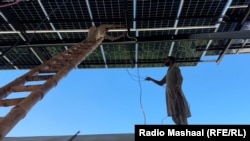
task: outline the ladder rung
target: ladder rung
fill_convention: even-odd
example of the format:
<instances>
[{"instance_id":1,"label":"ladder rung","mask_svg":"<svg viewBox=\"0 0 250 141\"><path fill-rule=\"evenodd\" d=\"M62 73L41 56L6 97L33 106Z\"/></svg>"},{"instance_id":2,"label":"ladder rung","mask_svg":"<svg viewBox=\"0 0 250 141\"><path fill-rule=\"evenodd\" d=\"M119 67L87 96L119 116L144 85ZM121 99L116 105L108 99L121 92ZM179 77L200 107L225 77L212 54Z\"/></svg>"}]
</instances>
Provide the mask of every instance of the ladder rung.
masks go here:
<instances>
[{"instance_id":1,"label":"ladder rung","mask_svg":"<svg viewBox=\"0 0 250 141\"><path fill-rule=\"evenodd\" d=\"M58 62L52 62L48 64L50 69L54 70L56 69L60 70L58 69L61 69L67 65L68 64L64 62L63 64L61 61L61 63L57 61Z\"/></svg>"},{"instance_id":2,"label":"ladder rung","mask_svg":"<svg viewBox=\"0 0 250 141\"><path fill-rule=\"evenodd\" d=\"M51 66L55 64L56 64L60 65L65 66L65 62L64 58L60 57L56 57L58 58L54 58L48 62L48 65Z\"/></svg>"},{"instance_id":3,"label":"ladder rung","mask_svg":"<svg viewBox=\"0 0 250 141\"><path fill-rule=\"evenodd\" d=\"M38 89L43 85L28 85L24 86L15 86L11 87L11 90L14 92L20 92L29 91L33 91Z\"/></svg>"},{"instance_id":4,"label":"ladder rung","mask_svg":"<svg viewBox=\"0 0 250 141\"><path fill-rule=\"evenodd\" d=\"M64 65L62 64L51 64L50 67L50 69L54 69L55 71L55 69L59 70L60 68L60 70L64 68L65 67L65 63Z\"/></svg>"},{"instance_id":5,"label":"ladder rung","mask_svg":"<svg viewBox=\"0 0 250 141\"><path fill-rule=\"evenodd\" d=\"M69 57L73 58L76 58L80 55L76 54L70 54L66 53L68 54L63 54L62 57L65 58L71 58Z\"/></svg>"},{"instance_id":6,"label":"ladder rung","mask_svg":"<svg viewBox=\"0 0 250 141\"><path fill-rule=\"evenodd\" d=\"M81 54L83 52L79 51L79 49L69 49L68 52L68 54Z\"/></svg>"},{"instance_id":7,"label":"ladder rung","mask_svg":"<svg viewBox=\"0 0 250 141\"><path fill-rule=\"evenodd\" d=\"M53 62L49 64L49 66L56 65L64 66L68 63L67 62L63 62L63 61L59 59L55 62Z\"/></svg>"},{"instance_id":8,"label":"ladder rung","mask_svg":"<svg viewBox=\"0 0 250 141\"><path fill-rule=\"evenodd\" d=\"M30 76L26 77L26 81L37 81L46 80L54 76L55 75L38 75L34 76Z\"/></svg>"},{"instance_id":9,"label":"ladder rung","mask_svg":"<svg viewBox=\"0 0 250 141\"><path fill-rule=\"evenodd\" d=\"M75 59L76 58L55 58L56 62L61 63L65 63L64 64L71 61ZM62 62L62 61L63 61L64 62Z\"/></svg>"},{"instance_id":10,"label":"ladder rung","mask_svg":"<svg viewBox=\"0 0 250 141\"><path fill-rule=\"evenodd\" d=\"M39 73L56 73L60 70L58 69L41 69L40 68Z\"/></svg>"},{"instance_id":11,"label":"ladder rung","mask_svg":"<svg viewBox=\"0 0 250 141\"><path fill-rule=\"evenodd\" d=\"M50 61L49 65L51 66L53 64L63 64L63 66L67 65L68 62L71 62L75 59L77 58L69 58L57 57L59 58L54 58L54 59Z\"/></svg>"},{"instance_id":12,"label":"ladder rung","mask_svg":"<svg viewBox=\"0 0 250 141\"><path fill-rule=\"evenodd\" d=\"M3 107L13 106L18 104L23 100L26 98L17 98L15 99L6 99L0 100L0 106Z\"/></svg>"},{"instance_id":13,"label":"ladder rung","mask_svg":"<svg viewBox=\"0 0 250 141\"><path fill-rule=\"evenodd\" d=\"M49 65L50 68L53 69L61 69L68 65L67 62L63 61L58 61L56 62L51 62Z\"/></svg>"}]
</instances>

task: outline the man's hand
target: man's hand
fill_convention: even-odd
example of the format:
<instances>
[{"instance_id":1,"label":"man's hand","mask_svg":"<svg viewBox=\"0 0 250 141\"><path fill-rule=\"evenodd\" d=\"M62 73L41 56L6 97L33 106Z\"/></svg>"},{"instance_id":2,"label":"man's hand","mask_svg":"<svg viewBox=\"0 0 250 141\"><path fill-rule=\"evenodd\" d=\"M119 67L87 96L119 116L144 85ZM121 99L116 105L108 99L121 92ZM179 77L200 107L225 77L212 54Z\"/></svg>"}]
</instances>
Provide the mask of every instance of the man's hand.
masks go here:
<instances>
[{"instance_id":1,"label":"man's hand","mask_svg":"<svg viewBox=\"0 0 250 141\"><path fill-rule=\"evenodd\" d=\"M154 80L150 77L146 77L145 80L149 81Z\"/></svg>"}]
</instances>

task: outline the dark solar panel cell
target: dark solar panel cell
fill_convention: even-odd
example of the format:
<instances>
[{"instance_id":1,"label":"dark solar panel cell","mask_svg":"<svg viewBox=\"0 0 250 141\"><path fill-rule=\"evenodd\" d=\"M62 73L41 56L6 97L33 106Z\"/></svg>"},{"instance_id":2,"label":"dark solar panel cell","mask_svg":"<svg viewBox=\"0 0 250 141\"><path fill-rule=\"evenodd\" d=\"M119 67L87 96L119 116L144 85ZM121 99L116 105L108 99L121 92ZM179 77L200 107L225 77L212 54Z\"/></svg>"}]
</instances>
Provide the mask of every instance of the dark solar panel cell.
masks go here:
<instances>
[{"instance_id":1,"label":"dark solar panel cell","mask_svg":"<svg viewBox=\"0 0 250 141\"><path fill-rule=\"evenodd\" d=\"M249 0L233 0L231 5L233 6L238 5L248 5L250 2Z\"/></svg>"},{"instance_id":2,"label":"dark solar panel cell","mask_svg":"<svg viewBox=\"0 0 250 141\"><path fill-rule=\"evenodd\" d=\"M137 1L136 13L136 17L139 18L162 17L176 17L178 12L179 4L180 4L179 1L170 0L170 1L153 0L149 0L145 1L141 0L143 1Z\"/></svg>"},{"instance_id":3,"label":"dark solar panel cell","mask_svg":"<svg viewBox=\"0 0 250 141\"><path fill-rule=\"evenodd\" d=\"M214 25L216 24L216 20L215 20L212 18L205 18L199 19L191 18L189 19L180 19L178 25L179 27L190 26L207 26Z\"/></svg>"},{"instance_id":4,"label":"dark solar panel cell","mask_svg":"<svg viewBox=\"0 0 250 141\"><path fill-rule=\"evenodd\" d=\"M0 20L0 31L11 31L12 30L10 26L3 20Z\"/></svg>"},{"instance_id":5,"label":"dark solar panel cell","mask_svg":"<svg viewBox=\"0 0 250 141\"><path fill-rule=\"evenodd\" d=\"M189 0L185 0L184 3L181 13L181 16L194 16L192 15L201 16L220 16L226 4L226 1L224 0L195 0L197 1Z\"/></svg>"},{"instance_id":6,"label":"dark solar panel cell","mask_svg":"<svg viewBox=\"0 0 250 141\"><path fill-rule=\"evenodd\" d=\"M0 42L10 42L10 41L14 43L12 44L10 44L10 46L15 44L17 41L21 41L22 40L20 36L17 34L0 34Z\"/></svg>"},{"instance_id":7,"label":"dark solar panel cell","mask_svg":"<svg viewBox=\"0 0 250 141\"><path fill-rule=\"evenodd\" d=\"M102 24L119 24L123 25L130 31L128 36L119 40L118 42L107 42L107 40L87 57L78 67L81 68L132 68L136 66L143 67L163 67L162 58L170 54L177 57L179 60L178 64L182 66L196 66L203 56L215 55L219 56L222 51L228 46L232 47L225 53L228 54L236 53L235 49L249 47L249 43L244 39L233 40L230 46L229 39L215 40L204 39L194 40L189 39L190 35L194 34L220 32L229 32L237 30L246 30L249 26L249 14L247 18L249 0L234 0L230 1L224 0L138 0L115 0L76 0L72 1L68 0L61 1L55 0L48 1L24 1L10 7L1 9L0 22L0 51L4 52L10 47L17 43L16 47L6 54L5 58L0 58L0 63L8 65L0 66L0 69L29 69L41 64L41 60L47 60L75 44L83 40L87 37L87 29L93 25L98 26ZM108 35L117 36L123 33L120 31L107 32ZM243 19L247 19L244 24L240 23ZM137 37L140 42L135 43ZM9 63L11 60L14 64ZM36 46L31 49L32 46Z\"/></svg>"}]
</instances>

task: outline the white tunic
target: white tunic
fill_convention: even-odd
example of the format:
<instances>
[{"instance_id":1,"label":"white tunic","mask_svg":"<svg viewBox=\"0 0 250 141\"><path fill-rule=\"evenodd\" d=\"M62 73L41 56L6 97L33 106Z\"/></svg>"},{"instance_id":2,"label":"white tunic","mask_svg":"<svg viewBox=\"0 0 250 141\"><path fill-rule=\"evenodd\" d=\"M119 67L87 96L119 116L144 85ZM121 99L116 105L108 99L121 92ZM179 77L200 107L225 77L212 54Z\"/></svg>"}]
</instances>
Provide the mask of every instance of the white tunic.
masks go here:
<instances>
[{"instance_id":1,"label":"white tunic","mask_svg":"<svg viewBox=\"0 0 250 141\"><path fill-rule=\"evenodd\" d=\"M180 70L178 66L174 65L173 66L169 68L165 78L166 78L166 86L167 84L166 91L166 98L167 104L166 102L168 116L177 116L190 117L191 115L190 109L187 101L182 90L182 86L183 78ZM175 91L176 86L180 88L180 92L178 95Z\"/></svg>"}]
</instances>

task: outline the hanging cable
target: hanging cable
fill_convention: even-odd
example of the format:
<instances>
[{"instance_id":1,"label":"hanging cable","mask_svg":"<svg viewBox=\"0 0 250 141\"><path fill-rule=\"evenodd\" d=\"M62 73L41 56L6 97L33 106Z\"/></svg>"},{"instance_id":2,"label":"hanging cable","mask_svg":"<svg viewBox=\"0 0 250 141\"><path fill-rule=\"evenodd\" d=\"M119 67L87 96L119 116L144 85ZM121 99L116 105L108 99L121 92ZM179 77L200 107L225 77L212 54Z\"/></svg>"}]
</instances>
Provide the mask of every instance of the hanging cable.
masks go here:
<instances>
[{"instance_id":1,"label":"hanging cable","mask_svg":"<svg viewBox=\"0 0 250 141\"><path fill-rule=\"evenodd\" d=\"M136 43L137 42L137 38L133 37L130 36L130 26L128 18L128 9L127 0L124 0L124 7L125 19L127 30L127 36L129 39L133 39Z\"/></svg>"},{"instance_id":2,"label":"hanging cable","mask_svg":"<svg viewBox=\"0 0 250 141\"><path fill-rule=\"evenodd\" d=\"M144 124L148 123L146 121L146 113L145 113L142 101L142 89L141 82L142 80L141 81L142 77L140 75L138 66L137 68L137 75L131 74L126 67L126 70L127 72L131 78L133 80L138 82L140 91L139 96L140 94L139 100L140 106L143 116L144 120ZM137 78L137 80L132 78L135 77ZM133 37L128 36L128 37L133 38ZM143 78L144 82L145 80L145 78ZM136 39L135 37L134 39Z\"/></svg>"},{"instance_id":3,"label":"hanging cable","mask_svg":"<svg viewBox=\"0 0 250 141\"><path fill-rule=\"evenodd\" d=\"M126 67L127 74L128 73L132 80L136 81L137 82L139 81L137 80L144 81L145 81L145 77L142 77L131 73L131 71L130 73ZM138 79L139 80L134 79L134 77Z\"/></svg>"},{"instance_id":4,"label":"hanging cable","mask_svg":"<svg viewBox=\"0 0 250 141\"><path fill-rule=\"evenodd\" d=\"M0 8L5 8L10 6L15 5L24 0L17 0L14 2L1 5L0 4Z\"/></svg>"},{"instance_id":5,"label":"hanging cable","mask_svg":"<svg viewBox=\"0 0 250 141\"><path fill-rule=\"evenodd\" d=\"M161 124L164 124L164 120L168 117L166 116L164 116L161 121Z\"/></svg>"},{"instance_id":6,"label":"hanging cable","mask_svg":"<svg viewBox=\"0 0 250 141\"><path fill-rule=\"evenodd\" d=\"M142 89L141 82L138 78L138 81L140 89L140 105L144 118L144 124L146 124L146 114L144 110L144 108L142 102ZM137 66L137 73L139 79L140 77L139 68Z\"/></svg>"},{"instance_id":7,"label":"hanging cable","mask_svg":"<svg viewBox=\"0 0 250 141\"><path fill-rule=\"evenodd\" d=\"M130 39L134 40L135 44L137 42L137 38L133 37L130 36L130 26L128 16L128 9L127 0L124 0L124 8L125 18L127 30L127 37ZM144 124L146 124L146 116L142 102L142 89L141 82L140 78L141 78L139 73L139 69L137 66L137 76L135 76L139 79L135 81L137 81L138 82L140 90L140 104L141 110L143 114L144 120ZM131 74L130 76L132 76Z\"/></svg>"},{"instance_id":8,"label":"hanging cable","mask_svg":"<svg viewBox=\"0 0 250 141\"><path fill-rule=\"evenodd\" d=\"M144 120L144 124L146 124L146 113L145 113L142 101L142 89L141 80L142 82L141 78L142 78L140 75L139 68L137 68L137 75L131 74L127 69L126 67L127 74L128 73L132 80L136 81L137 83L138 81L139 87L139 91L140 89L139 96L139 100L140 106L143 116ZM137 80L133 78L134 77L138 78L137 79ZM143 80L144 81L145 81L145 77Z\"/></svg>"}]
</instances>

